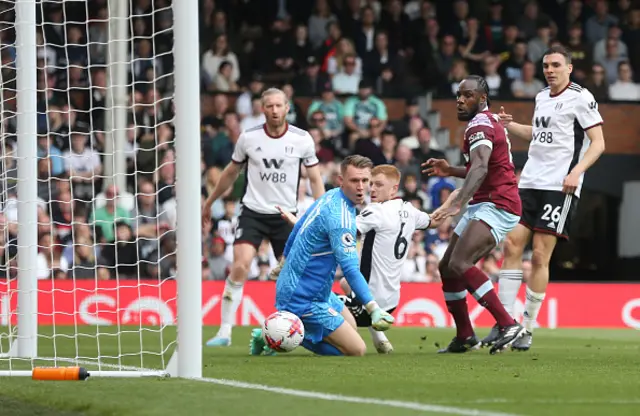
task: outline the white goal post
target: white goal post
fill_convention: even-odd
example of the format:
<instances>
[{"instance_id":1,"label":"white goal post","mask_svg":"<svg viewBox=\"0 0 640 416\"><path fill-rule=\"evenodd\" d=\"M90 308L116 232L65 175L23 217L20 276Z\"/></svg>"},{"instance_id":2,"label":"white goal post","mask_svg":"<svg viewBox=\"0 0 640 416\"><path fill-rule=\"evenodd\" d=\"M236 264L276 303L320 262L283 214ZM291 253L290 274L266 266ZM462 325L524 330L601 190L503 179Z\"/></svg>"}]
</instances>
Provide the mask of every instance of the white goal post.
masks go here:
<instances>
[{"instance_id":1,"label":"white goal post","mask_svg":"<svg viewBox=\"0 0 640 416\"><path fill-rule=\"evenodd\" d=\"M0 5L1 100L0 193L0 376L36 376L36 369L83 367L92 376L118 377L167 376L202 378L202 271L201 193L199 24L197 0L81 0L18 0Z\"/></svg>"}]
</instances>

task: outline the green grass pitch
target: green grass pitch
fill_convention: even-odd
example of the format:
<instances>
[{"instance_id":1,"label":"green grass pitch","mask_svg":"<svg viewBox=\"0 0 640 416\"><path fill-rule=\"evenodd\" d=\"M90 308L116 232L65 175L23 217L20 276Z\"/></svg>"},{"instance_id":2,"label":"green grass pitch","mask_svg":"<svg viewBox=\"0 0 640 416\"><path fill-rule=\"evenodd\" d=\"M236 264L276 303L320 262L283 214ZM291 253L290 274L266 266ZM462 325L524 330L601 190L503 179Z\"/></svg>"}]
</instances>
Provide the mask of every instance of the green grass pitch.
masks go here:
<instances>
[{"instance_id":1,"label":"green grass pitch","mask_svg":"<svg viewBox=\"0 0 640 416\"><path fill-rule=\"evenodd\" d=\"M632 330L536 330L533 351L525 353L508 352L490 357L486 349L462 355L437 355L436 344L444 347L453 335L453 329L395 328L387 333L395 348L394 354L379 356L370 344L368 355L362 358L316 357L302 350L273 357L248 357L249 328L237 328L234 332L234 346L227 348L204 348L204 377L229 380L365 399L355 403L336 396L332 400L300 397L269 391L241 388L211 383L163 378L124 379L120 378L91 378L84 382L35 381L22 377L0 378L0 414L13 416L34 415L61 416L100 415L135 416L150 415L254 415L268 413L296 415L386 415L448 414L488 416L497 412L512 415L640 415L640 332ZM114 336L115 328L100 328L98 337L101 356L124 356L120 364L159 368L161 361L160 354L139 355L141 335L132 329L121 337ZM74 333L72 327L57 327L56 342L57 356L75 357L76 344L82 356L97 357L95 326L77 338L65 337ZM145 329L142 338L144 350L157 353L176 338L174 328L167 328L161 333ZM39 355L53 355L53 343L44 336L39 345ZM367 399L395 401L394 406L367 403ZM215 333L215 328L204 327L204 339ZM0 359L0 370L8 369L6 359ZM41 328L41 333L52 334L51 328ZM171 348L163 353L166 361L171 354ZM368 331L361 333L369 343ZM479 329L480 336L489 330ZM1 346L6 351L6 339ZM115 358L106 362L118 363Z\"/></svg>"}]
</instances>

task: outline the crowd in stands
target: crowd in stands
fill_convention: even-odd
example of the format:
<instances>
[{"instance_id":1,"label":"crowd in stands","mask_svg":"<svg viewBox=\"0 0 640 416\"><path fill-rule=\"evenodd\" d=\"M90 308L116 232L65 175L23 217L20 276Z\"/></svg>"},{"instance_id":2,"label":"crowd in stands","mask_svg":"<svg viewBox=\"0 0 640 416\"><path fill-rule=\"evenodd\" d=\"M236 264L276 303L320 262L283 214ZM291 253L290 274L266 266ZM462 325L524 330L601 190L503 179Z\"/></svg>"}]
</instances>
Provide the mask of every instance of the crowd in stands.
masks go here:
<instances>
[{"instance_id":1,"label":"crowd in stands","mask_svg":"<svg viewBox=\"0 0 640 416\"><path fill-rule=\"evenodd\" d=\"M242 130L264 122L259 97L265 87L282 87L290 101L289 122L309 131L315 141L327 189L336 186L338 160L353 152L371 157L375 164L394 163L402 172L400 196L426 212L436 208L457 185L451 179L429 178L420 172L420 162L445 156L419 106L418 98L428 92L439 98L454 98L458 83L470 73L486 76L492 98L532 99L545 84L541 69L542 56L547 48L557 43L570 47L574 69L571 79L587 87L599 101L640 101L640 6L633 1L575 0L200 0L200 45L192 50L200 54L202 95L212 96L212 108L201 121L203 199L214 188ZM128 172L126 188L120 189L105 175L114 168L107 144L112 138L108 97L109 1L91 0L84 2L40 2L38 8L38 180L39 278L171 278L175 276L176 218L173 109L173 45L171 0L131 0L128 114L125 151ZM0 273L14 277L17 227L16 56L13 3L0 4L0 47L2 63L2 144L1 149ZM223 280L228 273L243 178L212 207L213 226L206 231L202 279ZM403 280L423 282L439 281L437 265L452 234L450 221L435 230L415 232ZM265 281L275 261L267 241L260 249L249 277ZM390 120L385 99L405 100L405 116ZM495 275L502 261L499 248L482 261L482 268ZM302 214L312 201L305 178L300 187L299 210ZM310 97L312 102L304 108L297 97Z\"/></svg>"}]
</instances>

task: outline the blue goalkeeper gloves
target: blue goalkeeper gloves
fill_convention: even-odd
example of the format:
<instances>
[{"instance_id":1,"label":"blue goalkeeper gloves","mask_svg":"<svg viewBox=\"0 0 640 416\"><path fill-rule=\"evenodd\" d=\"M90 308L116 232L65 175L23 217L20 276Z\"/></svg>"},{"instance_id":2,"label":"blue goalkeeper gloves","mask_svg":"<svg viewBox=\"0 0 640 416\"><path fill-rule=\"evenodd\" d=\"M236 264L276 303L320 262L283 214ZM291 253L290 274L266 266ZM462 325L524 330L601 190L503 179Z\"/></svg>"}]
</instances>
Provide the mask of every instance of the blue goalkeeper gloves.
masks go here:
<instances>
[{"instance_id":1,"label":"blue goalkeeper gloves","mask_svg":"<svg viewBox=\"0 0 640 416\"><path fill-rule=\"evenodd\" d=\"M366 310L370 315L372 323L372 327L377 331L385 331L389 329L394 322L393 316L381 309L375 301L370 301L366 306Z\"/></svg>"}]
</instances>

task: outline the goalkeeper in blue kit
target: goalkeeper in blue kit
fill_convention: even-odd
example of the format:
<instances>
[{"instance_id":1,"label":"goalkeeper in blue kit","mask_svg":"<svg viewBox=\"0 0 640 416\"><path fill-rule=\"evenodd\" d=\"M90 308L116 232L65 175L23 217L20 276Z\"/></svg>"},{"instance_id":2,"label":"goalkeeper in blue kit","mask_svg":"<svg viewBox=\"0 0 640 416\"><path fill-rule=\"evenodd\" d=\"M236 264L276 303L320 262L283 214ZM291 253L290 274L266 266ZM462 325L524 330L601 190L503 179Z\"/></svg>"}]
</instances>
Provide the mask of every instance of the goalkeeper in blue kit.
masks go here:
<instances>
[{"instance_id":1,"label":"goalkeeper in blue kit","mask_svg":"<svg viewBox=\"0 0 640 416\"><path fill-rule=\"evenodd\" d=\"M304 325L305 335L301 346L319 355L333 355L362 356L366 350L365 342L357 332L355 319L341 301L332 291L337 265L341 267L343 273L357 299L364 305L371 318L373 328L379 331L387 330L395 320L392 316L380 308L373 298L366 281L360 270L356 246L356 205L363 203L371 177L372 162L366 157L355 155L344 159L341 166L341 186L326 193L311 206L296 224L286 244L284 251L285 261L278 278L276 288L276 308L280 311L287 311L299 316ZM261 329L253 329L251 343L251 355L273 354L262 338Z\"/></svg>"}]
</instances>

